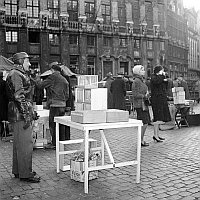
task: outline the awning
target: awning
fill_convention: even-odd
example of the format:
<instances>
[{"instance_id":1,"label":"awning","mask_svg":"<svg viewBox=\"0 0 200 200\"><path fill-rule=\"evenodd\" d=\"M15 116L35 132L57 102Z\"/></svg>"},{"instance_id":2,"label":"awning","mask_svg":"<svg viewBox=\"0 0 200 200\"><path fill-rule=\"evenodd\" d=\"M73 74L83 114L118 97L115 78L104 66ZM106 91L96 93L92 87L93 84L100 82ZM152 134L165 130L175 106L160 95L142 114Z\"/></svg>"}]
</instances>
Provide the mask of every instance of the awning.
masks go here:
<instances>
[{"instance_id":1,"label":"awning","mask_svg":"<svg viewBox=\"0 0 200 200\"><path fill-rule=\"evenodd\" d=\"M74 76L78 75L74 73L67 67L68 66L62 65L60 66L63 71L65 75L70 76L76 75ZM41 74L42 77L47 76L53 73L52 72L51 70L48 70Z\"/></svg>"},{"instance_id":2,"label":"awning","mask_svg":"<svg viewBox=\"0 0 200 200\"><path fill-rule=\"evenodd\" d=\"M6 70L4 71L11 71L9 70L13 69L14 65L14 63L10 60L1 55L0 56L0 70L2 71Z\"/></svg>"}]
</instances>

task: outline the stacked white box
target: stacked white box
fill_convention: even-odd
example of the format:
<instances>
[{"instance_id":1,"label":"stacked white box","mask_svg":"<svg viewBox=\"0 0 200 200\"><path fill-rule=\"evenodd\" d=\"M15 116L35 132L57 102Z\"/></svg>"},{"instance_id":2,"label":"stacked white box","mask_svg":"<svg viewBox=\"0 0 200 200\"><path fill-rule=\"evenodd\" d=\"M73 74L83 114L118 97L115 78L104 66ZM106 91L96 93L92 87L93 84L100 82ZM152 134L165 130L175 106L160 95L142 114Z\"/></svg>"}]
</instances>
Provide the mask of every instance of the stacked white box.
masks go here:
<instances>
[{"instance_id":1,"label":"stacked white box","mask_svg":"<svg viewBox=\"0 0 200 200\"><path fill-rule=\"evenodd\" d=\"M98 88L98 75L81 75L77 76L77 83L78 83L77 87L90 88Z\"/></svg>"},{"instance_id":2,"label":"stacked white box","mask_svg":"<svg viewBox=\"0 0 200 200\"><path fill-rule=\"evenodd\" d=\"M106 110L107 108L107 88L81 88L77 87L76 89L75 87L75 110Z\"/></svg>"},{"instance_id":3,"label":"stacked white box","mask_svg":"<svg viewBox=\"0 0 200 200\"><path fill-rule=\"evenodd\" d=\"M185 92L183 87L175 87L173 88L172 88L174 103L175 104L185 104Z\"/></svg>"}]
</instances>

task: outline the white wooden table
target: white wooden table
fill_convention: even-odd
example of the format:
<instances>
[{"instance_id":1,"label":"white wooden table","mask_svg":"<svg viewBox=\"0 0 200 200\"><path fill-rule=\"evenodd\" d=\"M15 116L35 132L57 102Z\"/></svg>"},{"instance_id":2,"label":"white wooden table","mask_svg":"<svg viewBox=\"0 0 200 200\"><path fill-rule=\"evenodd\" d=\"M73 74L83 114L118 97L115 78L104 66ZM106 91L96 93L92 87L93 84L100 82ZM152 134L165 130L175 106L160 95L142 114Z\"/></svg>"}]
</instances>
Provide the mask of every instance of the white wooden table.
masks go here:
<instances>
[{"instance_id":1,"label":"white wooden table","mask_svg":"<svg viewBox=\"0 0 200 200\"><path fill-rule=\"evenodd\" d=\"M76 129L81 130L84 132L84 138L85 164L84 169L85 167L84 193L88 193L88 173L91 171L105 169L119 167L131 165L137 165L136 183L140 183L140 168L141 146L141 128L143 124L141 120L131 119L127 122L108 123L88 124L84 124L78 123L71 121L71 117L69 116L64 116L60 117L56 117L54 118L54 122L56 122L56 155L57 173L61 172L60 171L60 166L59 157L60 153L59 140L59 124L62 124ZM114 159L111 152L103 130L107 129L120 128L125 128L128 127L138 127L137 140L137 159L135 160L118 163L115 163ZM88 160L89 148L88 150L89 144L89 134L91 130L100 130L101 138L101 147L102 159L101 163L102 165L94 167L88 167ZM104 149L106 149L111 162L111 164L105 164L104 161Z\"/></svg>"}]
</instances>

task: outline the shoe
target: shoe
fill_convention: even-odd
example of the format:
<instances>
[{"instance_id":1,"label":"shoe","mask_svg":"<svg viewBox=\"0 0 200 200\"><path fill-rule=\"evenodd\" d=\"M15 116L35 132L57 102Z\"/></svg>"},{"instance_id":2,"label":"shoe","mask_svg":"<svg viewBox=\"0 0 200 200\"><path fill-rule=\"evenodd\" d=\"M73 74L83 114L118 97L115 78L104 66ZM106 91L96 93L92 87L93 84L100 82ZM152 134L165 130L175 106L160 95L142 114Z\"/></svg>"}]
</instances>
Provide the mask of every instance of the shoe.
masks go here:
<instances>
[{"instance_id":1,"label":"shoe","mask_svg":"<svg viewBox=\"0 0 200 200\"><path fill-rule=\"evenodd\" d=\"M165 138L159 137L157 137L161 140L165 140Z\"/></svg>"},{"instance_id":2,"label":"shoe","mask_svg":"<svg viewBox=\"0 0 200 200\"><path fill-rule=\"evenodd\" d=\"M14 174L15 179L16 178L19 178L19 174Z\"/></svg>"},{"instance_id":3,"label":"shoe","mask_svg":"<svg viewBox=\"0 0 200 200\"><path fill-rule=\"evenodd\" d=\"M149 143L145 142L143 143L141 143L142 148L143 147L145 147L149 146Z\"/></svg>"},{"instance_id":4,"label":"shoe","mask_svg":"<svg viewBox=\"0 0 200 200\"><path fill-rule=\"evenodd\" d=\"M39 183L40 182L40 178L34 177L30 177L28 178L20 178L20 181L28 182L33 183Z\"/></svg>"},{"instance_id":5,"label":"shoe","mask_svg":"<svg viewBox=\"0 0 200 200\"><path fill-rule=\"evenodd\" d=\"M163 141L158 139L154 136L153 135L153 140L157 142L163 142Z\"/></svg>"}]
</instances>

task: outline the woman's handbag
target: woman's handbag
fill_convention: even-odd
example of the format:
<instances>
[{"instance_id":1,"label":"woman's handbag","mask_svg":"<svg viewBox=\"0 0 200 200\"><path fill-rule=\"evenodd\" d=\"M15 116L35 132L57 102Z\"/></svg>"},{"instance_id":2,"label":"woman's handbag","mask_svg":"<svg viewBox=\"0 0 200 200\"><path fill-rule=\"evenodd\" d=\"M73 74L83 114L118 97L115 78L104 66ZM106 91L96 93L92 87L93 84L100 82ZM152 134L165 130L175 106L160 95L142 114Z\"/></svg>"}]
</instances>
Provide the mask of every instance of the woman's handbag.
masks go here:
<instances>
[{"instance_id":1,"label":"woman's handbag","mask_svg":"<svg viewBox=\"0 0 200 200\"><path fill-rule=\"evenodd\" d=\"M148 105L146 104L149 104L145 101L148 99L142 99L142 109L143 111L147 111L148 109Z\"/></svg>"}]
</instances>

